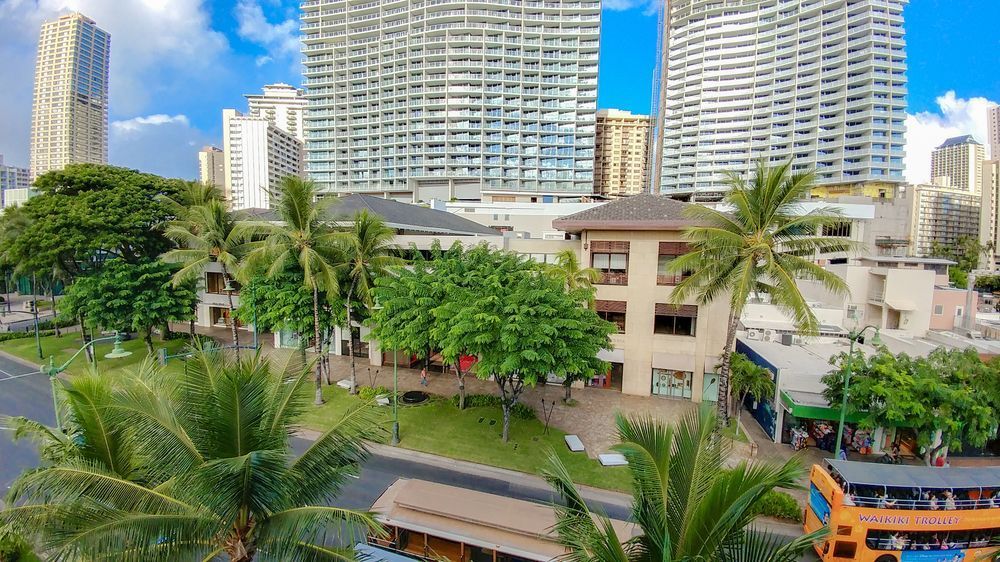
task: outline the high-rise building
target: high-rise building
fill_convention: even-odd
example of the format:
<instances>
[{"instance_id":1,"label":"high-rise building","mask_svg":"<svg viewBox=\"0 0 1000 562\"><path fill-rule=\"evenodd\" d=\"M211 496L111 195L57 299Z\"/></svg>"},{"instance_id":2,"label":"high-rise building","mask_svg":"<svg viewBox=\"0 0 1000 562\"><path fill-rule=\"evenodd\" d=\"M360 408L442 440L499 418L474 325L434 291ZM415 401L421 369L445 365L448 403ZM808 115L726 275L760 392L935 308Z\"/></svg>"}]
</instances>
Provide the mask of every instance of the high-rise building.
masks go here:
<instances>
[{"instance_id":1,"label":"high-rise building","mask_svg":"<svg viewBox=\"0 0 1000 562\"><path fill-rule=\"evenodd\" d=\"M623 196L632 195L645 191L648 181L648 146L651 122L648 115L634 115L627 111L609 109L596 112L596 131L594 177L594 193L611 196Z\"/></svg>"},{"instance_id":2,"label":"high-rise building","mask_svg":"<svg viewBox=\"0 0 1000 562\"><path fill-rule=\"evenodd\" d=\"M15 166L5 165L3 155L0 153L0 209L16 205L21 205L31 196L32 192L30 189L29 169Z\"/></svg>"},{"instance_id":3,"label":"high-rise building","mask_svg":"<svg viewBox=\"0 0 1000 562\"><path fill-rule=\"evenodd\" d=\"M214 186L224 190L225 184L225 154L223 150L213 146L205 146L198 152L199 164L199 181L205 184Z\"/></svg>"},{"instance_id":4,"label":"high-rise building","mask_svg":"<svg viewBox=\"0 0 1000 562\"><path fill-rule=\"evenodd\" d=\"M32 179L50 170L57 170L71 163L106 163L108 155L108 92L110 49L110 35L98 27L94 21L78 13L72 13L44 23L41 28L36 64L30 145L30 167Z\"/></svg>"},{"instance_id":5,"label":"high-rise building","mask_svg":"<svg viewBox=\"0 0 1000 562\"><path fill-rule=\"evenodd\" d=\"M990 149L990 159L995 160L1000 160L1000 105L994 105L988 109L987 119L988 129L988 136L987 143Z\"/></svg>"},{"instance_id":6,"label":"high-rise building","mask_svg":"<svg viewBox=\"0 0 1000 562\"><path fill-rule=\"evenodd\" d=\"M981 196L968 190L931 185L915 185L907 188L912 191L910 228L912 241L915 254L919 256L933 256L936 247L957 249L962 238L980 239L981 209L982 205Z\"/></svg>"},{"instance_id":7,"label":"high-rise building","mask_svg":"<svg viewBox=\"0 0 1000 562\"><path fill-rule=\"evenodd\" d=\"M248 101L248 115L252 117L259 117L266 118L270 123L287 132L301 141L305 140L302 124L303 116L306 106L306 100L303 96L303 91L287 84L278 83L264 86L262 94L245 94Z\"/></svg>"},{"instance_id":8,"label":"high-rise building","mask_svg":"<svg viewBox=\"0 0 1000 562\"><path fill-rule=\"evenodd\" d=\"M679 0L665 3L659 108L659 178L653 178L664 194L679 197L719 198L725 190L725 171L748 172L761 158L773 164L790 161L794 171L816 170L816 196L845 195L893 196L903 180L904 133L907 102L906 51L902 11L908 0L851 1L831 0Z\"/></svg>"},{"instance_id":9,"label":"high-rise building","mask_svg":"<svg viewBox=\"0 0 1000 562\"><path fill-rule=\"evenodd\" d=\"M994 158L982 162L982 177L983 185L981 202L980 244L990 251L991 257L986 265L991 269L997 269L997 260L1000 256L1000 158Z\"/></svg>"},{"instance_id":10,"label":"high-rise building","mask_svg":"<svg viewBox=\"0 0 1000 562\"><path fill-rule=\"evenodd\" d=\"M931 180L933 184L976 193L981 193L983 185L982 163L985 159L985 147L970 135L949 138L932 152L931 163Z\"/></svg>"},{"instance_id":11,"label":"high-rise building","mask_svg":"<svg viewBox=\"0 0 1000 562\"><path fill-rule=\"evenodd\" d=\"M301 142L291 134L271 124L266 118L245 116L235 109L223 109L224 165L224 195L231 208L235 210L254 208L270 208L270 191L277 188L280 181L287 176L303 176L303 147Z\"/></svg>"},{"instance_id":12,"label":"high-rise building","mask_svg":"<svg viewBox=\"0 0 1000 562\"><path fill-rule=\"evenodd\" d=\"M457 1L437 4L414 0L355 3L344 0L307 0L301 4L301 27L305 58L307 173L322 189L333 192L368 192L406 199L456 199L548 200L592 194L600 19L600 0L554 0L543 2L512 0Z\"/></svg>"}]
</instances>

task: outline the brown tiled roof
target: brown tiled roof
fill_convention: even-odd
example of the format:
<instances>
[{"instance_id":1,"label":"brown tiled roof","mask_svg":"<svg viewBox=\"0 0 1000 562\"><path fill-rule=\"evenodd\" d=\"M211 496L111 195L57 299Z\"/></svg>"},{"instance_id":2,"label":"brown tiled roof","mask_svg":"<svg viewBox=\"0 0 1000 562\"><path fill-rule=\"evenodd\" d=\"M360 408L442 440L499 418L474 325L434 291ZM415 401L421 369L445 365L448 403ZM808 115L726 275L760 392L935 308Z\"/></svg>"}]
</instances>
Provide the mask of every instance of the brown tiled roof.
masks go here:
<instances>
[{"instance_id":1,"label":"brown tiled roof","mask_svg":"<svg viewBox=\"0 0 1000 562\"><path fill-rule=\"evenodd\" d=\"M661 195L639 194L625 198L617 199L603 205L560 218L553 221L553 227L570 232L578 232L584 230L608 229L615 230L652 230L679 229L699 223L685 216L684 210L692 204L675 200Z\"/></svg>"}]
</instances>

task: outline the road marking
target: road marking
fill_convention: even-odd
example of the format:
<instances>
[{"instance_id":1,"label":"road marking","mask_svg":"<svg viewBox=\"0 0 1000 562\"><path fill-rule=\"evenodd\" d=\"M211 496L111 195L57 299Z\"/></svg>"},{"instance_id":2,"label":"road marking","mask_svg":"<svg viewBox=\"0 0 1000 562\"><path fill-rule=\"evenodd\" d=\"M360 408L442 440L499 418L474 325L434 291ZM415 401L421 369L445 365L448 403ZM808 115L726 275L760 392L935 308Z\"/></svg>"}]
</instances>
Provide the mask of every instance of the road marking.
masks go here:
<instances>
[{"instance_id":1,"label":"road marking","mask_svg":"<svg viewBox=\"0 0 1000 562\"><path fill-rule=\"evenodd\" d=\"M34 375L43 374L41 371L32 372L19 375L12 375L8 373L0 371L0 373L7 375L5 379L0 379L0 383L1 382L12 380Z\"/></svg>"}]
</instances>

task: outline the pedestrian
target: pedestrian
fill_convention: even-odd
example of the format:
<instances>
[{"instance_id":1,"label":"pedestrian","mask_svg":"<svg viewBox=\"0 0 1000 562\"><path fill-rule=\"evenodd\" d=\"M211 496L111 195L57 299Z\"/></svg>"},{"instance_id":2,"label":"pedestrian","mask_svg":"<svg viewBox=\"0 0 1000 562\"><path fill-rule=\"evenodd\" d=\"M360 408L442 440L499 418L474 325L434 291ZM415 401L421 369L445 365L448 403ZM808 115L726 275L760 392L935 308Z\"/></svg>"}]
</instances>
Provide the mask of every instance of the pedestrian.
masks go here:
<instances>
[{"instance_id":1,"label":"pedestrian","mask_svg":"<svg viewBox=\"0 0 1000 562\"><path fill-rule=\"evenodd\" d=\"M846 461L848 457L847 454L847 450L846 446L845 446L840 449L840 450L838 454L838 459Z\"/></svg>"},{"instance_id":2,"label":"pedestrian","mask_svg":"<svg viewBox=\"0 0 1000 562\"><path fill-rule=\"evenodd\" d=\"M420 384L425 387L428 386L427 370L425 366L421 371L420 374Z\"/></svg>"}]
</instances>

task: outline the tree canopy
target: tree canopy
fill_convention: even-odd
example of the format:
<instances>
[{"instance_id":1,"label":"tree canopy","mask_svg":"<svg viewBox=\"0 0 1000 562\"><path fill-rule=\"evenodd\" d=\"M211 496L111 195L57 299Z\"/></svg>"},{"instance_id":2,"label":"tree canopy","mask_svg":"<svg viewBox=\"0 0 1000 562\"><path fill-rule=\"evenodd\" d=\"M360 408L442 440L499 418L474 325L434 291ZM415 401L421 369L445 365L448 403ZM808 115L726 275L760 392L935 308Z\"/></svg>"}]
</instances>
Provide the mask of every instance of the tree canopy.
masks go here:
<instances>
[{"instance_id":1,"label":"tree canopy","mask_svg":"<svg viewBox=\"0 0 1000 562\"><path fill-rule=\"evenodd\" d=\"M114 259L107 262L101 271L78 279L68 290L62 304L63 311L71 317L82 317L89 326L121 331L137 331L142 333L148 349L152 353L151 330L173 321L183 321L189 318L198 299L194 282L190 281L175 285L172 278L178 267L148 258L137 263L130 263L121 259Z\"/></svg>"},{"instance_id":2,"label":"tree canopy","mask_svg":"<svg viewBox=\"0 0 1000 562\"><path fill-rule=\"evenodd\" d=\"M917 434L918 444L925 449L925 461L930 463L943 447L960 452L964 444L980 447L996 432L1000 409L1000 365L995 361L985 364L973 349L961 350L937 349L926 357L911 357L905 354L894 355L883 348L869 358L858 350L853 357L844 352L830 360L838 368L822 378L826 388L824 395L832 405L842 402L844 379L849 361L852 371L848 399L848 410L864 416L860 423L863 427L910 428Z\"/></svg>"},{"instance_id":3,"label":"tree canopy","mask_svg":"<svg viewBox=\"0 0 1000 562\"><path fill-rule=\"evenodd\" d=\"M311 290L304 285L300 274L291 270L274 277L253 277L240 288L240 304L236 311L236 317L245 325L253 324L255 311L257 324L260 330L287 330L299 335L306 341L313 328L313 303ZM342 311L337 297L329 298L324 291L320 296L321 302L329 303L319 308L320 329L325 332L341 322Z\"/></svg>"},{"instance_id":4,"label":"tree canopy","mask_svg":"<svg viewBox=\"0 0 1000 562\"><path fill-rule=\"evenodd\" d=\"M538 265L510 252L492 250L482 244L466 252L457 246L426 264L416 263L411 273L403 272L397 277L387 277L377 283L375 294L382 306L373 317L375 337L386 336L386 346L416 352L419 346L429 345L439 348L446 362L457 364L463 355L475 355L479 360L473 369L478 378L495 381L501 394L504 417L503 439L507 440L510 412L524 389L544 380L548 375L589 377L607 370L608 365L596 357L598 352L611 346L609 337L616 329L612 324L603 320L567 291L563 281L544 273ZM415 335L414 328L394 335L394 328L403 323L399 318L417 320L422 326L430 323L429 336ZM428 286L428 292L415 301L408 298Z\"/></svg>"},{"instance_id":5,"label":"tree canopy","mask_svg":"<svg viewBox=\"0 0 1000 562\"><path fill-rule=\"evenodd\" d=\"M70 164L62 170L49 172L39 177L34 184L39 194L23 204L22 211L28 223L22 232L11 241L7 250L8 258L25 271L48 272L55 266L75 277L102 264L106 259L117 258L133 263L156 256L169 249L170 245L159 226L171 215L159 196L175 194L185 182L113 166L89 164Z\"/></svg>"}]
</instances>

